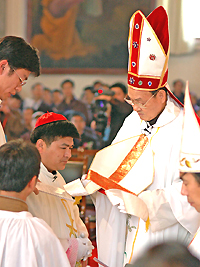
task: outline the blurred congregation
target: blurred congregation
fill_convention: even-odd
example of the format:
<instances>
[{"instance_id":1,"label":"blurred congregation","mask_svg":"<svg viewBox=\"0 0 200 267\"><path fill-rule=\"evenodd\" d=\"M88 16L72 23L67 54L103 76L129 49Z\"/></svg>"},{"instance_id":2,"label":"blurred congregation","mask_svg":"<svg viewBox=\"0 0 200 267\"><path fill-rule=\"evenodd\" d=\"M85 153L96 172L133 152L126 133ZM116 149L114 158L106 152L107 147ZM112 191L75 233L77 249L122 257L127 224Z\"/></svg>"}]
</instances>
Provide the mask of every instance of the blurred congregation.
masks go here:
<instances>
[{"instance_id":1,"label":"blurred congregation","mask_svg":"<svg viewBox=\"0 0 200 267\"><path fill-rule=\"evenodd\" d=\"M66 79L55 89L46 88L42 83L35 83L31 88L31 93L30 97L23 98L18 94L14 95L10 97L2 103L0 117L2 124L6 134L7 141L21 138L25 140L30 140L30 134L34 127L36 121L42 114L52 111L63 115L76 126L81 137L81 140L75 139L74 144L74 148L93 149L100 149L110 144L122 125L124 120L132 111L132 107L126 103L124 99L127 93L127 87L121 83L117 83L110 85L104 84L103 82L97 81L93 84L87 87L83 88L81 97L79 100L76 96L74 81Z\"/></svg>"},{"instance_id":2,"label":"blurred congregation","mask_svg":"<svg viewBox=\"0 0 200 267\"><path fill-rule=\"evenodd\" d=\"M14 95L3 101L0 110L0 120L3 126L6 135L7 141L13 140L21 138L27 141L30 140L30 134L34 127L36 120L45 113L52 111L63 115L76 126L82 139L74 139L74 148L91 149L96 149L98 150L110 145L123 123L125 119L132 111L132 107L124 99L127 94L127 86L119 81L111 85L101 81L97 81L82 89L82 93L80 98L76 97L75 81L67 79L58 84L58 88L51 88L45 87L45 84L40 83L36 83L31 86L30 96L24 98L18 94ZM178 79L173 82L172 90L174 94L182 104L184 101L184 92L185 84L183 80ZM200 96L195 93L191 92L191 99L194 109L199 116L200 114Z\"/></svg>"}]
</instances>

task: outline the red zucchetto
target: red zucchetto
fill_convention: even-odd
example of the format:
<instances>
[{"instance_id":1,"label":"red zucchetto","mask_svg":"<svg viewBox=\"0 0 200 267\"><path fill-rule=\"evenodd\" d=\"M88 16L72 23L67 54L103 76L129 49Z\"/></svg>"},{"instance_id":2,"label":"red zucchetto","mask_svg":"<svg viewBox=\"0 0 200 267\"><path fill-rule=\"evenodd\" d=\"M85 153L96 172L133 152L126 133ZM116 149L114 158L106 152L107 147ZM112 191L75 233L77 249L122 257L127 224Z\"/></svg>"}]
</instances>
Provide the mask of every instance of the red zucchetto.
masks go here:
<instances>
[{"instance_id":1,"label":"red zucchetto","mask_svg":"<svg viewBox=\"0 0 200 267\"><path fill-rule=\"evenodd\" d=\"M47 112L37 119L36 123L34 128L36 128L42 125L47 124L58 121L63 121L67 120L66 117L63 116L63 115L52 112Z\"/></svg>"}]
</instances>

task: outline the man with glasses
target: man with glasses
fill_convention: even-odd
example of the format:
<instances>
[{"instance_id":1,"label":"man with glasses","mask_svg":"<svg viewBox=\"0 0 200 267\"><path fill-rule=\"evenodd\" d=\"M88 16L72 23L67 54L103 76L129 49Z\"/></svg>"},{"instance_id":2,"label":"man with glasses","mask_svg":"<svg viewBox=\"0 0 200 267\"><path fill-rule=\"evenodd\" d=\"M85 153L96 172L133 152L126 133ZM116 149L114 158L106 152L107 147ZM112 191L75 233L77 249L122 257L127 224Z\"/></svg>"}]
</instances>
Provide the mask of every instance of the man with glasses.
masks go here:
<instances>
[{"instance_id":1,"label":"man with glasses","mask_svg":"<svg viewBox=\"0 0 200 267\"><path fill-rule=\"evenodd\" d=\"M108 164L99 157L97 164L92 163L93 168L89 172L86 179L89 180L85 190L91 188L91 181L104 189L92 194L97 212L96 216L98 259L110 267L116 266L121 267L126 263L132 263L149 247L165 241L173 240L182 242L188 245L197 229L198 214L187 202L186 198L181 195L181 181L179 177L179 155L182 129L183 113L181 104L171 92L167 84L169 45L168 18L166 12L163 7L157 7L146 19L140 10L134 13L130 22L129 45L128 86L128 95L127 102L131 104L134 110L126 119L108 151L114 150L114 146L120 146L117 155L111 155ZM136 143L131 146L125 156L121 159L126 143L133 138L137 139ZM141 216L136 212L140 199L145 204L140 211ZM107 176L107 169L114 167L114 172ZM148 212L146 217L142 216L143 211L146 212L145 206ZM102 165L104 170L98 167Z\"/></svg>"},{"instance_id":2,"label":"man with glasses","mask_svg":"<svg viewBox=\"0 0 200 267\"><path fill-rule=\"evenodd\" d=\"M23 39L19 37L13 36L5 36L0 41L0 100L4 100L12 95L14 95L22 90L22 86L25 85L28 78L30 74L34 74L36 77L40 75L40 62L38 54L36 49L34 48ZM0 126L0 146L5 142L5 137L1 123Z\"/></svg>"}]
</instances>

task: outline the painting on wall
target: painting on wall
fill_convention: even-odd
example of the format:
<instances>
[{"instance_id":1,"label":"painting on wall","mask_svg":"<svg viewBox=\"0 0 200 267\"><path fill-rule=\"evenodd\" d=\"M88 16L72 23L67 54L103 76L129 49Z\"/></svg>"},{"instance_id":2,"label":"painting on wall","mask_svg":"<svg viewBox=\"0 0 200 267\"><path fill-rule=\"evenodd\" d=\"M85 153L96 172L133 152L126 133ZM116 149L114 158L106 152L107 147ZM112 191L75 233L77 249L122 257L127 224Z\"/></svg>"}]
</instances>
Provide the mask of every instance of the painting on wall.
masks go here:
<instances>
[{"instance_id":1,"label":"painting on wall","mask_svg":"<svg viewBox=\"0 0 200 267\"><path fill-rule=\"evenodd\" d=\"M5 16L6 12L5 11L5 7L6 3L5 0L0 0L0 38L2 38L5 34Z\"/></svg>"},{"instance_id":2,"label":"painting on wall","mask_svg":"<svg viewBox=\"0 0 200 267\"><path fill-rule=\"evenodd\" d=\"M42 69L43 73L89 73L115 74L126 73L128 61L128 52L127 45L129 25L130 18L135 11L139 9L147 16L155 7L155 0L61 0L28 0L28 41L35 47L37 47L40 53Z\"/></svg>"}]
</instances>

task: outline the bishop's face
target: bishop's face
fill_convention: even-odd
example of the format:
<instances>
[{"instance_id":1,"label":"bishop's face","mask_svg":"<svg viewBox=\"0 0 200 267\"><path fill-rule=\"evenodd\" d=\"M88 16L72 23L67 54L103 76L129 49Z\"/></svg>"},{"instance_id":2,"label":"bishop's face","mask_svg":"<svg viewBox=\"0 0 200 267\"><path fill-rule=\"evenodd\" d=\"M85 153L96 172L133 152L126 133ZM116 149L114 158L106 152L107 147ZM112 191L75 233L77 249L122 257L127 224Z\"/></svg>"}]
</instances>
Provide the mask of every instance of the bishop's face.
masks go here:
<instances>
[{"instance_id":1,"label":"bishop's face","mask_svg":"<svg viewBox=\"0 0 200 267\"><path fill-rule=\"evenodd\" d=\"M154 95L152 95L152 93L148 91L138 90L132 89L130 86L128 89L128 95L132 102L133 109L137 112L141 120L149 121L153 119L159 114L161 113L165 106L167 97L165 92L164 90L160 90Z\"/></svg>"}]
</instances>

